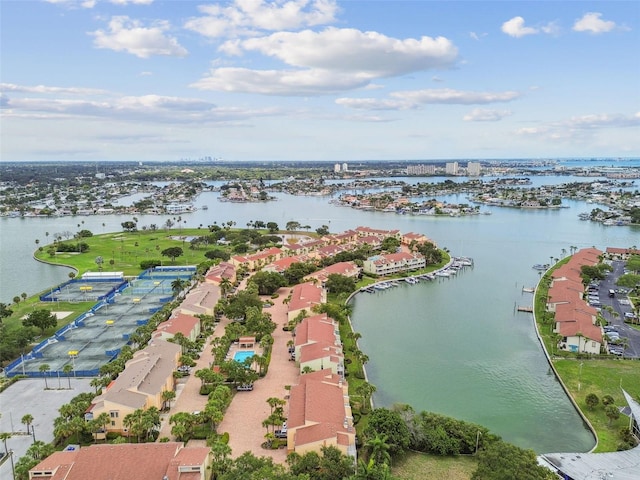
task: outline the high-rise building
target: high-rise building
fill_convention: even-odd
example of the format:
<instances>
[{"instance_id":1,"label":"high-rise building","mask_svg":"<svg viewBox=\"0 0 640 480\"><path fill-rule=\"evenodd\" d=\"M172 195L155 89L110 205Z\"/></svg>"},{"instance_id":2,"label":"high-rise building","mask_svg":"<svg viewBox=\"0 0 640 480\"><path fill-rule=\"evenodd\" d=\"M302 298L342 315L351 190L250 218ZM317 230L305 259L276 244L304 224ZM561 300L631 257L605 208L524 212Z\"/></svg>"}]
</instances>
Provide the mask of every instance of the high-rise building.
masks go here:
<instances>
[{"instance_id":1,"label":"high-rise building","mask_svg":"<svg viewBox=\"0 0 640 480\"><path fill-rule=\"evenodd\" d=\"M348 170L348 165L346 162L342 164L342 170L343 172L347 172Z\"/></svg>"},{"instance_id":2,"label":"high-rise building","mask_svg":"<svg viewBox=\"0 0 640 480\"><path fill-rule=\"evenodd\" d=\"M481 172L481 164L478 162L468 162L467 167L467 175L470 176L479 176Z\"/></svg>"},{"instance_id":3,"label":"high-rise building","mask_svg":"<svg viewBox=\"0 0 640 480\"><path fill-rule=\"evenodd\" d=\"M337 162L334 166L334 171L335 173L339 173L341 170L341 165L338 163Z\"/></svg>"},{"instance_id":4,"label":"high-rise building","mask_svg":"<svg viewBox=\"0 0 640 480\"><path fill-rule=\"evenodd\" d=\"M445 173L449 175L457 175L458 173L458 169L459 167L458 162L447 162L445 166Z\"/></svg>"},{"instance_id":5,"label":"high-rise building","mask_svg":"<svg viewBox=\"0 0 640 480\"><path fill-rule=\"evenodd\" d=\"M429 165L420 164L416 165L407 165L407 175L435 175L435 165Z\"/></svg>"}]
</instances>

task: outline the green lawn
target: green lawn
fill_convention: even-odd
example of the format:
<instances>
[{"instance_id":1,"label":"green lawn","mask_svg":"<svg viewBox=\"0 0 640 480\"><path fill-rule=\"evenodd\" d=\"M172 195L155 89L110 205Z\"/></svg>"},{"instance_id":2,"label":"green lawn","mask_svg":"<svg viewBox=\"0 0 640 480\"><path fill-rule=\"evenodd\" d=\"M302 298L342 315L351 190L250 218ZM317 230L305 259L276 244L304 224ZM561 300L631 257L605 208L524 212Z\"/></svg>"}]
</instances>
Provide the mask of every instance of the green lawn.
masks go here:
<instances>
[{"instance_id":1,"label":"green lawn","mask_svg":"<svg viewBox=\"0 0 640 480\"><path fill-rule=\"evenodd\" d=\"M423 454L415 452L409 452L402 458L396 461L392 468L392 473L394 477L404 480L427 480L436 479L459 480L470 480L477 467L477 460L473 457L462 456L454 457L445 457Z\"/></svg>"},{"instance_id":2,"label":"green lawn","mask_svg":"<svg viewBox=\"0 0 640 480\"><path fill-rule=\"evenodd\" d=\"M609 421L604 412L604 408L601 403L592 410L586 406L585 397L592 392L601 399L605 395L610 395L614 398L616 406L625 406L626 402L621 391L621 387L635 398L640 398L640 365L637 361L619 360L591 360L559 359L554 361L554 365L578 406L587 417L597 432L599 442L596 452L616 451L619 442L618 431L622 428L628 426L628 418L622 415L609 426Z\"/></svg>"},{"instance_id":3,"label":"green lawn","mask_svg":"<svg viewBox=\"0 0 640 480\"><path fill-rule=\"evenodd\" d=\"M171 264L171 260L161 255L162 250L171 247L182 247L184 254L175 260L175 265L184 265L197 264L205 260L204 254L208 249L190 250L190 244L186 239L193 236L204 236L209 234L208 229L173 229L169 231L164 230L129 232L113 232L80 239L80 241L89 245L89 251L85 253L59 253L52 257L48 252L48 246L44 246L35 253L36 258L50 263L67 265L76 269L79 275L90 271L98 272L98 266L95 261L99 255L103 260L102 270L107 271L122 271L127 275L136 275L140 273L140 261L153 259L162 260L164 264ZM61 243L75 244L77 240L67 240Z\"/></svg>"}]
</instances>

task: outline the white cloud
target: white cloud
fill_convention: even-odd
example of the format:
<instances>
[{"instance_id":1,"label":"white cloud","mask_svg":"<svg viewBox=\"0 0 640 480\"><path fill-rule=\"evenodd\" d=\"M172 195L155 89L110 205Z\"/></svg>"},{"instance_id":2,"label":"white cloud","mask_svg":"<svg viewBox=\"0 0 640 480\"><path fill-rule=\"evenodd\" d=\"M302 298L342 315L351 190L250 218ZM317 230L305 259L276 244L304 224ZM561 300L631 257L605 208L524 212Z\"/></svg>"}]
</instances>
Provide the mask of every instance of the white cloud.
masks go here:
<instances>
[{"instance_id":1,"label":"white cloud","mask_svg":"<svg viewBox=\"0 0 640 480\"><path fill-rule=\"evenodd\" d=\"M627 127L640 126L640 112L633 115L611 114L595 114L579 116L570 118L566 123L567 126L571 128L578 128L587 129L611 127Z\"/></svg>"},{"instance_id":2,"label":"white cloud","mask_svg":"<svg viewBox=\"0 0 640 480\"><path fill-rule=\"evenodd\" d=\"M44 0L45 2L53 4L58 5L72 9L79 8L83 8L88 9L92 8L96 5L97 1L95 0Z\"/></svg>"},{"instance_id":3,"label":"white cloud","mask_svg":"<svg viewBox=\"0 0 640 480\"><path fill-rule=\"evenodd\" d=\"M280 32L264 37L247 39L239 43L240 48L247 51L256 51L268 56L276 58L290 65L301 67L316 68L345 72L354 72L374 78L392 76L435 68L450 67L456 59L457 49L449 40L443 37L432 38L424 36L419 39L410 38L402 40L386 36L376 32L365 32L355 29L339 29L330 27L320 32L308 30L300 32Z\"/></svg>"},{"instance_id":4,"label":"white cloud","mask_svg":"<svg viewBox=\"0 0 640 480\"><path fill-rule=\"evenodd\" d=\"M518 38L528 35L540 33L536 28L528 27L524 25L525 22L522 16L517 16L505 22L504 22L501 28L502 32L510 36Z\"/></svg>"},{"instance_id":5,"label":"white cloud","mask_svg":"<svg viewBox=\"0 0 640 480\"><path fill-rule=\"evenodd\" d=\"M203 90L214 90L232 92L248 92L269 95L303 96L334 93L366 86L369 80L368 78L359 78L353 75L346 75L319 69L293 70L253 70L242 68L218 68L210 71L208 76L189 86Z\"/></svg>"},{"instance_id":6,"label":"white cloud","mask_svg":"<svg viewBox=\"0 0 640 480\"><path fill-rule=\"evenodd\" d=\"M265 70L253 70L245 68L215 68L199 81L192 84L194 88L240 92L247 92L278 95L305 95L333 93L367 86L371 81L436 68L447 68L455 62L458 49L447 39L442 37L398 40L375 32L363 32L353 29L328 28L320 32L307 30L300 32L280 32L265 37L228 41L219 48L222 52L232 55L240 55L244 52L256 52L276 59L293 68Z\"/></svg>"},{"instance_id":7,"label":"white cloud","mask_svg":"<svg viewBox=\"0 0 640 480\"><path fill-rule=\"evenodd\" d=\"M469 34L470 38L474 39L474 40L478 41L483 37L487 36L489 34L485 33L481 33L471 32Z\"/></svg>"},{"instance_id":8,"label":"white cloud","mask_svg":"<svg viewBox=\"0 0 640 480\"><path fill-rule=\"evenodd\" d=\"M254 35L256 31L292 30L309 26L323 25L333 23L338 9L336 2L332 0L280 0L269 2L262 0L237 0L226 6L215 4L198 6L204 16L189 19L184 26L188 29L210 38Z\"/></svg>"},{"instance_id":9,"label":"white cloud","mask_svg":"<svg viewBox=\"0 0 640 480\"><path fill-rule=\"evenodd\" d=\"M606 33L617 27L614 21L606 21L601 19L602 14L595 12L589 12L575 22L572 30L579 32L588 32L594 34Z\"/></svg>"},{"instance_id":10,"label":"white cloud","mask_svg":"<svg viewBox=\"0 0 640 480\"><path fill-rule=\"evenodd\" d=\"M170 29L169 23L161 20L150 27L144 27L140 21L133 20L126 16L114 16L109 23L109 31L100 30L90 33L94 38L94 45L98 48L102 48L117 51L125 51L141 58L147 58L154 55L175 56L183 57L188 54L187 50L179 44L175 38L165 35L166 31Z\"/></svg>"},{"instance_id":11,"label":"white cloud","mask_svg":"<svg viewBox=\"0 0 640 480\"><path fill-rule=\"evenodd\" d=\"M5 92L30 93L47 94L60 94L83 95L98 95L107 94L108 92L104 90L96 89L73 87L57 87L40 85L36 86L28 86L5 83L0 83L0 91Z\"/></svg>"},{"instance_id":12,"label":"white cloud","mask_svg":"<svg viewBox=\"0 0 640 480\"><path fill-rule=\"evenodd\" d=\"M487 104L501 102L509 102L517 99L521 97L520 92L511 91L507 91L495 93L489 92L483 92L465 91L450 89L425 89L421 90L396 92L390 94L394 97L409 100L414 103L423 104L462 104L466 105L477 104Z\"/></svg>"},{"instance_id":13,"label":"white cloud","mask_svg":"<svg viewBox=\"0 0 640 480\"><path fill-rule=\"evenodd\" d=\"M367 110L405 110L418 107L415 105L401 100L391 99L361 98L337 98L335 103L342 106L354 109Z\"/></svg>"},{"instance_id":14,"label":"white cloud","mask_svg":"<svg viewBox=\"0 0 640 480\"><path fill-rule=\"evenodd\" d=\"M109 0L111 4L121 5L125 6L129 4L150 5L155 0Z\"/></svg>"},{"instance_id":15,"label":"white cloud","mask_svg":"<svg viewBox=\"0 0 640 480\"><path fill-rule=\"evenodd\" d=\"M210 102L199 99L153 95L116 97L99 100L93 99L76 99L32 97L11 98L2 94L2 107L6 109L2 114L6 117L32 118L42 120L79 118L84 119L109 119L130 122L147 122L151 124L161 124L168 123L181 124L204 123L217 123L242 120L255 117L279 114L279 109L270 108L258 109L244 109L229 107L220 107ZM61 93L49 88L49 93Z\"/></svg>"},{"instance_id":16,"label":"white cloud","mask_svg":"<svg viewBox=\"0 0 640 480\"><path fill-rule=\"evenodd\" d=\"M512 115L512 112L508 110L502 110L480 109L475 109L463 117L463 121L473 121L475 122L480 121L484 122L491 121L498 121L507 116Z\"/></svg>"},{"instance_id":17,"label":"white cloud","mask_svg":"<svg viewBox=\"0 0 640 480\"><path fill-rule=\"evenodd\" d=\"M522 128L517 131L519 135L547 140L556 141L583 140L588 138L600 130L616 128L640 127L640 112L631 115L617 114L594 114L572 117L567 120L545 124L542 124L538 126Z\"/></svg>"},{"instance_id":18,"label":"white cloud","mask_svg":"<svg viewBox=\"0 0 640 480\"><path fill-rule=\"evenodd\" d=\"M387 99L365 98L340 98L336 100L336 104L350 108L370 110L402 110L415 109L425 104L457 104L461 105L484 104L507 102L517 99L521 96L518 92L509 91L496 93L464 91L449 89L427 89L414 91L400 91L389 94L393 98ZM503 112L503 117L508 113Z\"/></svg>"}]
</instances>

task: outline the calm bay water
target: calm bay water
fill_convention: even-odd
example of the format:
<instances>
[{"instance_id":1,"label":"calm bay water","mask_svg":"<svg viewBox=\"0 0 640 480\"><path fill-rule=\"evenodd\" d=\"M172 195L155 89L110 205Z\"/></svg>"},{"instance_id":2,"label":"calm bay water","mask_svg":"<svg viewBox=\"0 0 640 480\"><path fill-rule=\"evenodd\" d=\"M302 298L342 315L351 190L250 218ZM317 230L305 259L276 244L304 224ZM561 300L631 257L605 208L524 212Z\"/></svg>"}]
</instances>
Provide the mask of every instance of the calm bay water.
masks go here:
<instances>
[{"instance_id":1,"label":"calm bay water","mask_svg":"<svg viewBox=\"0 0 640 480\"><path fill-rule=\"evenodd\" d=\"M516 312L516 305L531 305L531 294L521 292L523 287L533 287L539 277L531 265L562 257L562 249L611 246L626 247L639 244L640 229L636 227L608 227L578 220L577 215L594 207L580 202L565 202L570 208L545 211L487 208L493 215L453 218L439 218L359 211L330 205L327 198L278 195L279 201L262 204L224 203L217 201L217 193L204 193L198 199L197 206L208 205L208 209L182 215L186 228L233 220L239 228L254 220L275 221L283 228L288 221L295 220L314 229L325 223L334 233L361 225L424 233L453 254L474 257L475 266L451 278L401 287L374 294L360 294L354 299L353 328L362 334L361 347L370 357L367 369L370 381L377 386L375 404L388 406L396 402L411 404L417 410L432 410L485 425L508 441L539 451L588 451L595 443L549 369L536 337L530 314ZM50 242L55 233L86 228L96 233L120 231L122 222L132 219L129 215L101 217L37 218L0 218L0 301L9 303L13 297L23 292L32 295L68 279L68 270L41 264L31 259L37 238L42 245ZM162 224L171 216L138 216L139 225ZM544 183L560 183L568 181L567 177L544 177ZM465 196L448 196L450 202L467 202Z\"/></svg>"}]
</instances>

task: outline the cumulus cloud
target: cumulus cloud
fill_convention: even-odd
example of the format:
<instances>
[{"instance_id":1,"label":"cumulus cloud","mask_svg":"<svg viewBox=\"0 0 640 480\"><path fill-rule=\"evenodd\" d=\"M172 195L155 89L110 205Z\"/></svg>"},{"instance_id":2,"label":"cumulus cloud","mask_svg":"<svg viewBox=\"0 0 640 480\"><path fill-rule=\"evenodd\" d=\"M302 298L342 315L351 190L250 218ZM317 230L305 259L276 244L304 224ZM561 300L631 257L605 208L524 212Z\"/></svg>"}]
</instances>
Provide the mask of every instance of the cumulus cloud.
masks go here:
<instances>
[{"instance_id":1,"label":"cumulus cloud","mask_svg":"<svg viewBox=\"0 0 640 480\"><path fill-rule=\"evenodd\" d=\"M361 98L340 98L336 100L337 104L350 108L373 110L405 110L418 108L425 104L454 104L465 105L509 102L520 97L520 93L512 91L494 93L490 92L482 92L464 91L449 89L426 89L424 90L392 92L389 99Z\"/></svg>"},{"instance_id":2,"label":"cumulus cloud","mask_svg":"<svg viewBox=\"0 0 640 480\"><path fill-rule=\"evenodd\" d=\"M141 22L125 16L115 16L110 20L108 31L100 30L90 33L94 38L94 45L98 48L102 48L117 51L124 51L141 58L147 58L154 55L175 56L183 57L188 54L187 50L179 44L176 38L165 35L170 28L170 24L165 21L158 21L153 26L147 27L143 26Z\"/></svg>"},{"instance_id":3,"label":"cumulus cloud","mask_svg":"<svg viewBox=\"0 0 640 480\"><path fill-rule=\"evenodd\" d=\"M575 22L572 30L579 32L586 32L594 34L606 33L617 27L614 21L606 21L601 19L602 14L595 12L589 12Z\"/></svg>"},{"instance_id":4,"label":"cumulus cloud","mask_svg":"<svg viewBox=\"0 0 640 480\"><path fill-rule=\"evenodd\" d=\"M493 122L498 121L505 117L512 115L512 111L508 110L477 109L473 109L469 114L463 116L463 121L486 122Z\"/></svg>"},{"instance_id":5,"label":"cumulus cloud","mask_svg":"<svg viewBox=\"0 0 640 480\"><path fill-rule=\"evenodd\" d=\"M242 68L218 68L210 71L208 76L189 86L203 90L214 90L232 92L248 92L269 95L278 95L301 96L336 93L342 91L366 86L369 80L351 75L346 75L319 69L293 70L254 70Z\"/></svg>"},{"instance_id":6,"label":"cumulus cloud","mask_svg":"<svg viewBox=\"0 0 640 480\"><path fill-rule=\"evenodd\" d=\"M254 70L243 68L215 68L199 81L192 84L194 88L279 95L303 95L332 93L366 86L373 80L437 68L446 68L453 65L457 57L457 48L446 38L395 39L375 32L364 32L354 29L339 29L330 27L320 32L308 30L297 32L281 32L263 37L225 42L220 48L222 52L232 55L240 55L246 52L256 52L276 59L293 68L273 70Z\"/></svg>"},{"instance_id":7,"label":"cumulus cloud","mask_svg":"<svg viewBox=\"0 0 640 480\"><path fill-rule=\"evenodd\" d=\"M338 9L336 2L332 0L280 0L269 2L262 0L237 0L228 5L210 4L197 7L203 16L191 18L183 25L188 29L210 38L244 36L253 35L257 32L285 30L293 30L310 26L323 25L333 23Z\"/></svg>"},{"instance_id":8,"label":"cumulus cloud","mask_svg":"<svg viewBox=\"0 0 640 480\"><path fill-rule=\"evenodd\" d=\"M504 22L501 28L502 32L510 36L518 38L528 35L535 34L539 33L539 30L535 28L525 26L525 21L522 16L517 16L505 22Z\"/></svg>"}]
</instances>

